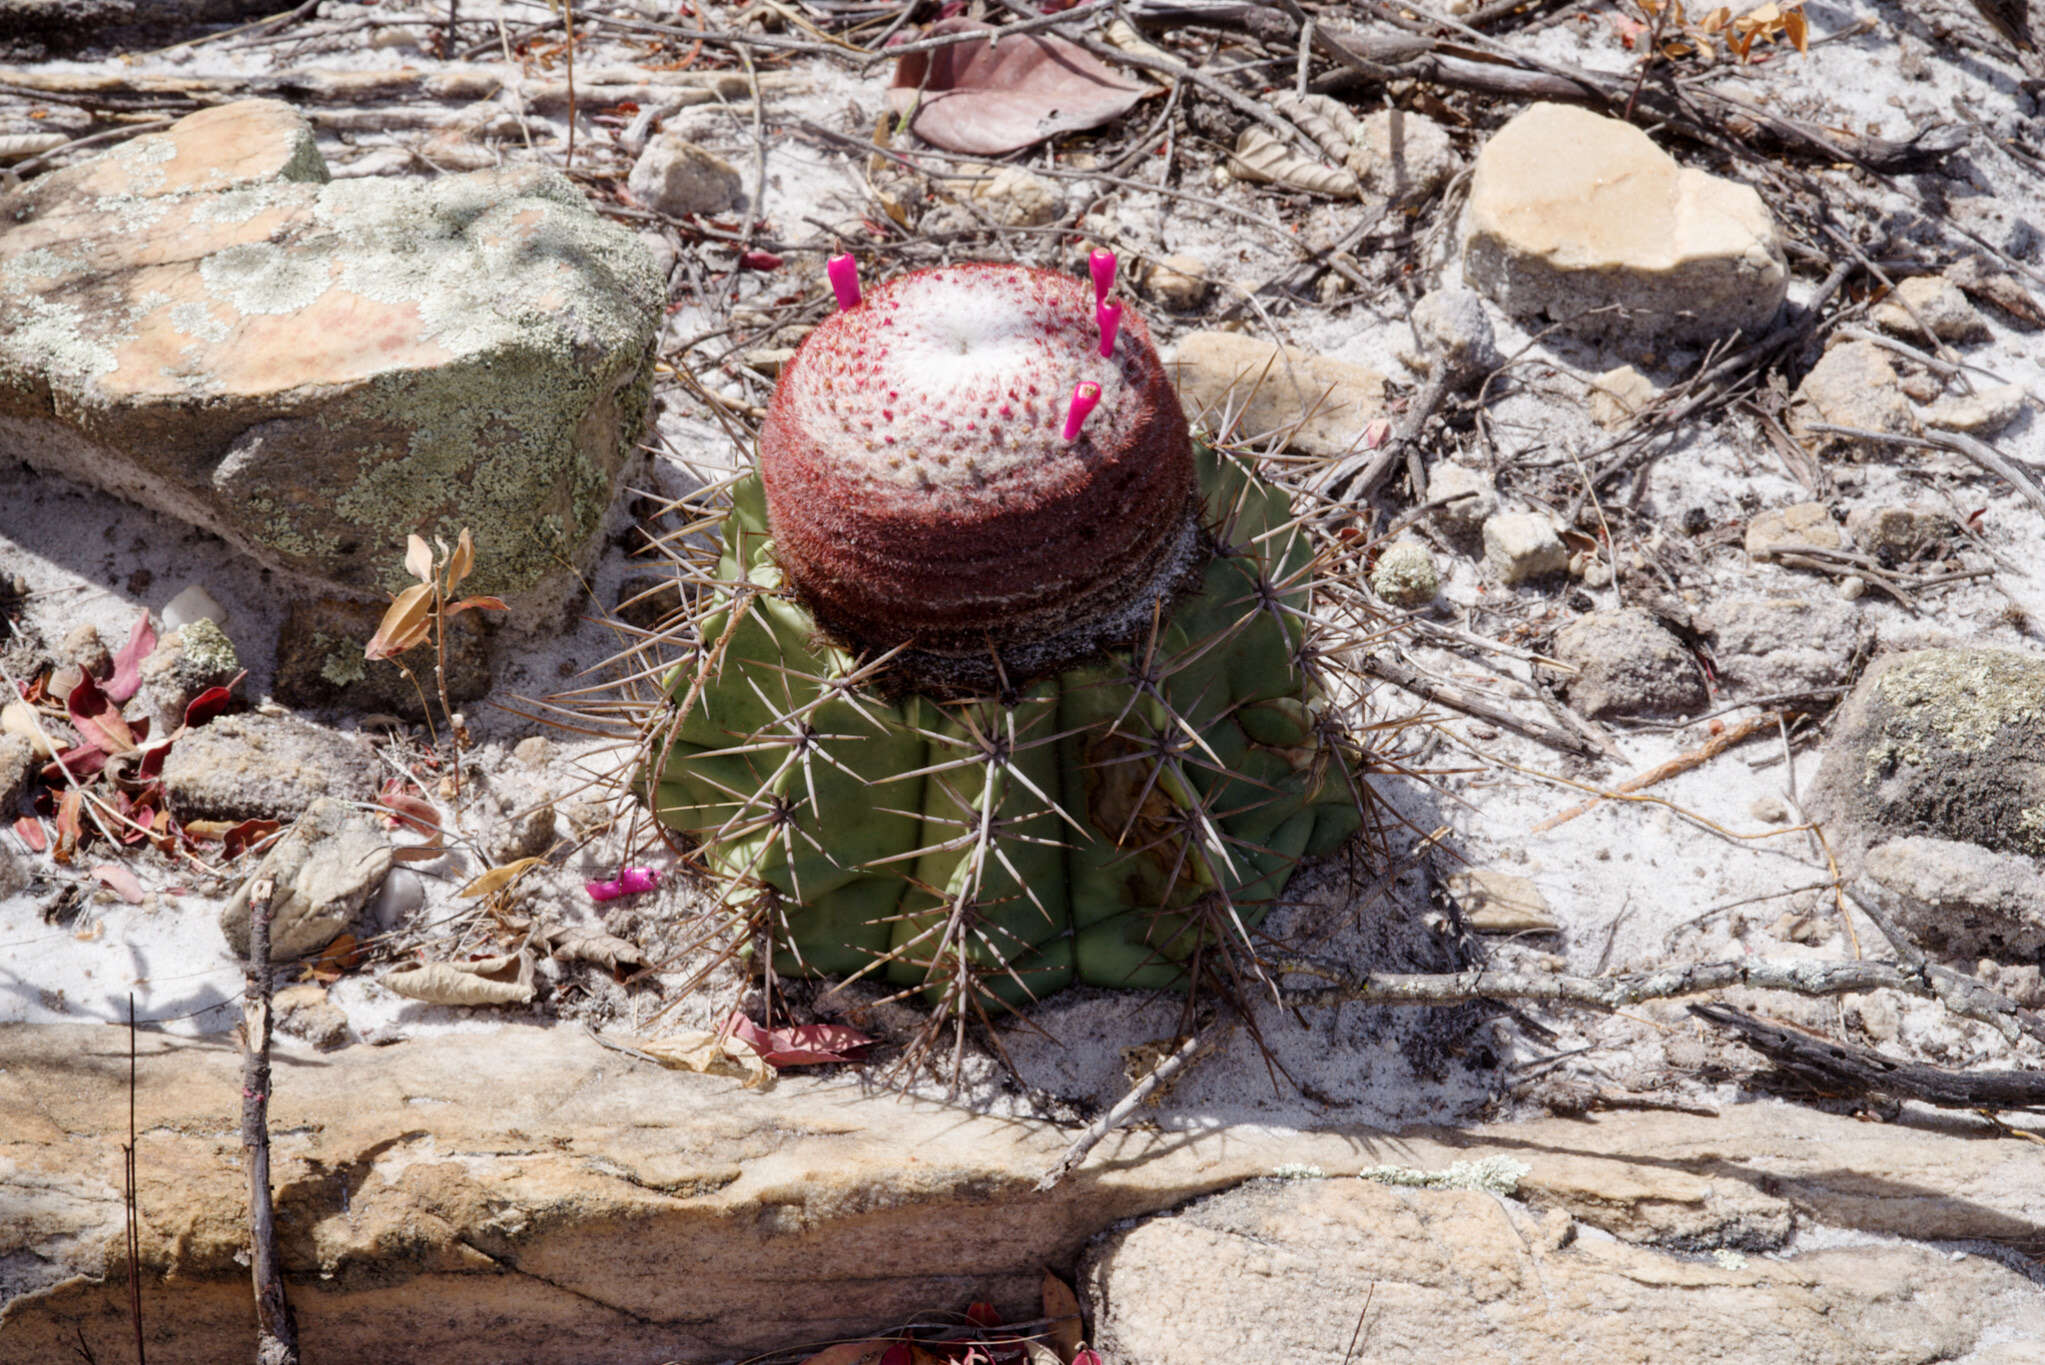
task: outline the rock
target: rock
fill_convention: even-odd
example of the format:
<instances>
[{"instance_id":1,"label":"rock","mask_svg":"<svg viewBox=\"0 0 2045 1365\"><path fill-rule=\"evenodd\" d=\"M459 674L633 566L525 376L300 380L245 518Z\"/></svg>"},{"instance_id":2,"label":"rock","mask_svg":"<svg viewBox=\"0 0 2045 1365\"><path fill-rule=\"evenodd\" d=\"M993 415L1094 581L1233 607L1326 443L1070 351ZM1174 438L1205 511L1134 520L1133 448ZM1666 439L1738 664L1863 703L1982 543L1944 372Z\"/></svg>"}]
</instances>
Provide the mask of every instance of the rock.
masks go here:
<instances>
[{"instance_id":1,"label":"rock","mask_svg":"<svg viewBox=\"0 0 2045 1365\"><path fill-rule=\"evenodd\" d=\"M636 160L627 179L627 188L638 201L657 212L673 217L720 215L741 205L745 196L741 174L724 159L699 146L677 130L665 130L652 138Z\"/></svg>"},{"instance_id":2,"label":"rock","mask_svg":"<svg viewBox=\"0 0 2045 1365\"><path fill-rule=\"evenodd\" d=\"M1985 436L1996 434L2023 412L2028 396L2021 386L2012 384L1981 388L1974 394L1945 396L1918 410L1917 417L1925 427Z\"/></svg>"},{"instance_id":3,"label":"rock","mask_svg":"<svg viewBox=\"0 0 2045 1365\"><path fill-rule=\"evenodd\" d=\"M1847 515L1846 528L1855 546L1889 565L1905 562L1937 547L1951 536L1954 528L1951 518L1944 508L1928 503L1853 508Z\"/></svg>"},{"instance_id":4,"label":"rock","mask_svg":"<svg viewBox=\"0 0 2045 1365\"><path fill-rule=\"evenodd\" d=\"M1096 1311L1093 1343L1108 1360L1161 1364L1272 1359L1294 1365L1342 1365L1363 1333L1373 1363L1497 1360L1739 1360L1745 1365L1923 1365L1957 1358L2045 1312L2045 1291L1987 1256L1954 1258L1942 1249L1910 1245L1852 1246L1763 1260L1728 1253L1715 1264L1579 1233L1566 1214L1543 1214L1486 1190L1396 1188L1365 1180L1259 1182L1105 1234L1088 1252L1080 1271L1080 1290Z\"/></svg>"},{"instance_id":5,"label":"rock","mask_svg":"<svg viewBox=\"0 0 2045 1365\"><path fill-rule=\"evenodd\" d=\"M1432 602L1439 591L1440 576L1431 554L1424 544L1411 540L1400 540L1381 552L1371 574L1371 588L1382 598L1396 607L1421 608Z\"/></svg>"},{"instance_id":6,"label":"rock","mask_svg":"<svg viewBox=\"0 0 2045 1365\"><path fill-rule=\"evenodd\" d=\"M1492 934L1553 933L1561 928L1544 896L1529 878L1498 869L1474 868L1449 875L1445 880L1446 891L1459 904L1465 924L1474 932Z\"/></svg>"},{"instance_id":7,"label":"rock","mask_svg":"<svg viewBox=\"0 0 2045 1365\"><path fill-rule=\"evenodd\" d=\"M1402 1239L1375 1262L1331 1242L1321 1268L1382 1278L1374 1302L1401 1304L1416 1255L1458 1280L1452 1303L1538 1328L1569 1304L1607 1306L1591 1289L1546 1303L1533 1275L1500 1281L1483 1268L1552 1249L1576 1219L1578 1254L1635 1255L1611 1237L1697 1250L1780 1247L1793 1221L1884 1237L2030 1244L2045 1233L2045 1192L2035 1151L1961 1115L1942 1125L1876 1124L1769 1101L1727 1106L1717 1119L1662 1111L1438 1130L1293 1132L1256 1124L1119 1133L1049 1193L1029 1193L1072 1132L786 1073L770 1091L626 1061L574 1029L521 1027L314 1054L281 1039L270 1111L281 1246L303 1337L333 1360L385 1361L400 1328L408 1360L514 1359L529 1365L748 1357L802 1341L851 1337L942 1305L988 1300L1011 1322L1036 1317L1043 1266L1072 1267L1090 1238L1124 1220L1169 1210L1293 1162L1338 1178L1290 1188L1352 1188L1451 1212L1479 1200L1482 1239L1452 1258L1441 1243L1461 1214L1428 1231L1404 1216L1356 1220ZM128 1340L120 1150L128 1124L128 1057L101 1027L13 1025L0 1031L0 1158L9 1196L0 1209L0 1308L10 1360L119 1359ZM238 1136L240 1055L215 1043L142 1032L137 1077L141 1247L154 1359L219 1362L247 1355L246 1172ZM1500 1157L1525 1165L1511 1196L1388 1187L1339 1178L1392 1160L1420 1172L1507 1170ZM1832 1303L1863 1262L1761 1261L1767 1274L1797 1273L1811 1306ZM1924 1298L1894 1298L1942 1348L1971 1318L1924 1281ZM1624 1303L1675 1276L1727 1273L1653 1252L1623 1262L1647 1281L1606 1285ZM1776 1338L1786 1352L1855 1328L1842 1309L1843 1327L1794 1318ZM1673 1337L1668 1351L1584 1348L1588 1360L1705 1359ZM1364 1297L1361 1282L1342 1301L1342 1325L1314 1347L1339 1361ZM1286 1281L1245 1275L1229 1285L1230 1304L1258 1312L1239 1295L1283 1291ZM1493 1359L1444 1339L1414 1360ZM1302 1289L1271 1324L1324 1308ZM1502 1224L1534 1208L1533 1250ZM1942 1250L1925 1261L1950 1276L1977 1264ZM2034 1289L2004 1314L2006 1324L2037 1319ZM1288 1361L1275 1325L1253 1358ZM1553 1335L1517 1352L1521 1360L1553 1359ZM960 1239L962 1219L1000 1234ZM1125 1297L1095 1304L1116 1322ZM1748 1360L1739 1338L1719 1357ZM1895 1253L1880 1245L1825 1256Z\"/></svg>"},{"instance_id":8,"label":"rock","mask_svg":"<svg viewBox=\"0 0 2045 1365\"><path fill-rule=\"evenodd\" d=\"M1568 105L1538 104L1519 114L1490 138L1477 158L1462 232L1465 278L1515 317L1544 314L1586 337L1626 336L1646 341L1709 342L1742 332L1752 339L1771 323L1785 296L1788 273L1777 227L1754 189L1679 166L1639 129Z\"/></svg>"},{"instance_id":9,"label":"rock","mask_svg":"<svg viewBox=\"0 0 2045 1365\"><path fill-rule=\"evenodd\" d=\"M1162 307L1172 311L1191 311L1204 303L1211 289L1206 263L1199 257L1187 254L1173 254L1152 264L1142 276L1142 285L1147 295Z\"/></svg>"},{"instance_id":10,"label":"rock","mask_svg":"<svg viewBox=\"0 0 2045 1365\"><path fill-rule=\"evenodd\" d=\"M295 819L324 796L343 801L369 802L377 792L383 773L366 745L292 717L255 713L217 718L181 737L164 762L162 774L169 805L180 819Z\"/></svg>"},{"instance_id":11,"label":"rock","mask_svg":"<svg viewBox=\"0 0 2045 1365\"><path fill-rule=\"evenodd\" d=\"M1822 761L1807 809L1830 827L1836 845L1849 855L1890 839L1916 835L1974 843L2003 852L2045 857L2045 715L2045 661L2031 655L1976 648L1923 649L1879 658L1867 672L1841 709Z\"/></svg>"},{"instance_id":12,"label":"rock","mask_svg":"<svg viewBox=\"0 0 2045 1365\"><path fill-rule=\"evenodd\" d=\"M1626 365L1605 372L1592 379L1589 400L1589 410L1593 420L1606 429L1614 429L1622 425L1654 400L1658 392L1653 382L1631 365Z\"/></svg>"},{"instance_id":13,"label":"rock","mask_svg":"<svg viewBox=\"0 0 2045 1365\"><path fill-rule=\"evenodd\" d=\"M582 590L576 572L595 553L617 475L642 425L666 291L634 234L599 218L568 180L533 167L430 178L329 180L308 124L284 103L257 99L209 108L0 196L0 443L34 462L210 530L279 572L286 594L314 585L357 598L401 588L404 534L482 529L470 592L502 596L535 627Z\"/></svg>"},{"instance_id":14,"label":"rock","mask_svg":"<svg viewBox=\"0 0 2045 1365\"><path fill-rule=\"evenodd\" d=\"M368 917L379 932L388 933L402 926L424 903L424 884L418 874L410 868L399 866L390 871L369 907Z\"/></svg>"},{"instance_id":15,"label":"rock","mask_svg":"<svg viewBox=\"0 0 2045 1365\"><path fill-rule=\"evenodd\" d=\"M348 1019L345 1013L328 999L326 988L318 985L304 984L289 987L273 995L273 1017L275 1028L285 1034L304 1041L319 1051L330 1051L347 1045L350 1040Z\"/></svg>"},{"instance_id":16,"label":"rock","mask_svg":"<svg viewBox=\"0 0 2045 1365\"><path fill-rule=\"evenodd\" d=\"M81 623L67 632L59 644L57 654L59 659L97 677L104 677L111 673L113 666L113 656L94 626L88 623Z\"/></svg>"},{"instance_id":17,"label":"rock","mask_svg":"<svg viewBox=\"0 0 2045 1365\"><path fill-rule=\"evenodd\" d=\"M1402 205L1430 197L1454 175L1460 164L1449 135L1440 124L1423 115L1400 109L1377 110L1356 120L1359 131L1350 135L1350 153L1345 163L1361 184L1365 201L1379 199Z\"/></svg>"},{"instance_id":18,"label":"rock","mask_svg":"<svg viewBox=\"0 0 2045 1365\"><path fill-rule=\"evenodd\" d=\"M1839 599L1848 602L1858 601L1866 592L1867 582L1862 576L1855 574L1842 577L1837 582L1835 590Z\"/></svg>"},{"instance_id":19,"label":"rock","mask_svg":"<svg viewBox=\"0 0 2045 1365\"><path fill-rule=\"evenodd\" d=\"M1436 508L1430 514L1436 526L1451 538L1459 541L1474 540L1481 534L1484 524L1498 512L1499 506L1494 479L1487 472L1451 462L1440 462L1428 469L1427 499L1432 502L1462 494L1471 495Z\"/></svg>"},{"instance_id":20,"label":"rock","mask_svg":"<svg viewBox=\"0 0 2045 1365\"><path fill-rule=\"evenodd\" d=\"M986 216L1003 226L1040 226L1054 221L1064 209L1064 196L1057 184L1017 166L1004 166L988 179L971 182L971 198Z\"/></svg>"},{"instance_id":21,"label":"rock","mask_svg":"<svg viewBox=\"0 0 2045 1365\"><path fill-rule=\"evenodd\" d=\"M359 910L375 895L392 866L392 847L374 821L337 799L317 798L271 848L257 869L220 910L219 925L232 953L245 960L249 950L250 915L249 890L255 880L265 877L274 879L270 952L274 961L285 961L317 952L350 926Z\"/></svg>"},{"instance_id":22,"label":"rock","mask_svg":"<svg viewBox=\"0 0 2045 1365\"><path fill-rule=\"evenodd\" d=\"M199 619L206 619L224 627L228 617L226 609L219 604L203 586L194 584L186 587L169 600L160 613L162 624L167 631L177 630Z\"/></svg>"},{"instance_id":23,"label":"rock","mask_svg":"<svg viewBox=\"0 0 2045 1365\"><path fill-rule=\"evenodd\" d=\"M430 639L392 660L366 660L363 649L383 617L385 607L327 598L293 605L279 634L273 692L278 700L292 706L344 708L355 714L385 712L416 720L424 717L429 704L437 717L439 701L435 678L436 652ZM489 639L482 612L472 610L449 619L445 681L450 702L457 704L485 695L491 683Z\"/></svg>"},{"instance_id":24,"label":"rock","mask_svg":"<svg viewBox=\"0 0 2045 1365\"><path fill-rule=\"evenodd\" d=\"M1812 546L1823 549L1840 549L1845 541L1826 504L1807 502L1761 512L1754 516L1747 528L1744 541L1747 554L1756 561L1769 561L1800 546Z\"/></svg>"},{"instance_id":25,"label":"rock","mask_svg":"<svg viewBox=\"0 0 2045 1365\"><path fill-rule=\"evenodd\" d=\"M0 55L27 61L70 53L91 45L158 45L181 30L260 17L291 8L290 0L10 0L0 8Z\"/></svg>"},{"instance_id":26,"label":"rock","mask_svg":"<svg viewBox=\"0 0 2045 1365\"><path fill-rule=\"evenodd\" d=\"M1873 317L1879 326L1901 337L1922 339L1925 331L1917 325L1920 318L1936 339L1957 344L1987 340L1992 334L1984 317L1971 305L1960 289L1941 275L1908 277L1897 286L1892 298L1875 307Z\"/></svg>"},{"instance_id":27,"label":"rock","mask_svg":"<svg viewBox=\"0 0 2045 1365\"><path fill-rule=\"evenodd\" d=\"M1916 420L1888 352L1872 341L1850 340L1830 348L1797 388L1787 417L1791 432L1827 451L1879 445L1852 437L1809 430L1811 422L1816 422L1880 433L1909 435L1917 432Z\"/></svg>"},{"instance_id":28,"label":"rock","mask_svg":"<svg viewBox=\"0 0 2045 1365\"><path fill-rule=\"evenodd\" d=\"M8 842L0 842L0 899L11 897L30 886L33 875L26 859ZM0 738L0 763L5 763L6 740ZM11 806L0 812L9 815L11 824L12 810ZM4 1240L4 1232L0 1232L0 1240Z\"/></svg>"},{"instance_id":29,"label":"rock","mask_svg":"<svg viewBox=\"0 0 2045 1365\"><path fill-rule=\"evenodd\" d=\"M1416 302L1409 319L1415 338L1426 358L1417 368L1424 370L1435 364L1440 364L1451 381L1461 388L1483 377L1503 363L1496 346L1494 330L1477 292L1463 287L1446 286L1429 291Z\"/></svg>"},{"instance_id":30,"label":"rock","mask_svg":"<svg viewBox=\"0 0 2045 1365\"><path fill-rule=\"evenodd\" d=\"M1814 696L1848 683L1862 643L1859 613L1848 601L1816 595L1805 597L1733 597L1712 602L1700 614L1699 625L1710 641L1712 663L1724 695L1734 698L1793 698Z\"/></svg>"},{"instance_id":31,"label":"rock","mask_svg":"<svg viewBox=\"0 0 2045 1365\"><path fill-rule=\"evenodd\" d=\"M1287 446L1306 455L1334 458L1361 448L1366 425L1383 414L1384 378L1374 370L1234 333L1202 330L1182 338L1167 366L1190 418L1215 426L1229 415L1236 439L1254 442L1271 433L1283 433Z\"/></svg>"},{"instance_id":32,"label":"rock","mask_svg":"<svg viewBox=\"0 0 2045 1365\"><path fill-rule=\"evenodd\" d=\"M1788 805L1781 797L1773 795L1764 795L1756 798L1749 806L1749 814L1757 820L1771 824L1787 824L1792 817L1792 811Z\"/></svg>"},{"instance_id":33,"label":"rock","mask_svg":"<svg viewBox=\"0 0 2045 1365\"><path fill-rule=\"evenodd\" d=\"M513 792L499 790L493 787L485 798L495 813L489 817L480 841L483 852L491 864L501 866L521 859L545 854L553 845L555 821L553 804L542 800L530 800Z\"/></svg>"},{"instance_id":34,"label":"rock","mask_svg":"<svg viewBox=\"0 0 2045 1365\"><path fill-rule=\"evenodd\" d=\"M1567 571L1567 553L1548 518L1540 514L1499 512L1486 519L1482 527L1486 561L1502 582L1512 585Z\"/></svg>"},{"instance_id":35,"label":"rock","mask_svg":"<svg viewBox=\"0 0 2045 1365\"><path fill-rule=\"evenodd\" d=\"M554 742L542 735L531 735L520 740L513 748L513 756L528 768L536 770L544 769L552 760L555 750Z\"/></svg>"},{"instance_id":36,"label":"rock","mask_svg":"<svg viewBox=\"0 0 2045 1365\"><path fill-rule=\"evenodd\" d=\"M1562 684L1572 706L1594 718L1656 714L1682 714L1703 708L1708 698L1701 673L1689 650L1651 615L1637 608L1592 612L1565 625L1554 637L1554 658L1578 670Z\"/></svg>"},{"instance_id":37,"label":"rock","mask_svg":"<svg viewBox=\"0 0 2045 1365\"><path fill-rule=\"evenodd\" d=\"M45 760L39 755L37 746L24 736L8 731L0 731L0 825L12 825L17 806L31 776Z\"/></svg>"},{"instance_id":38,"label":"rock","mask_svg":"<svg viewBox=\"0 0 2045 1365\"><path fill-rule=\"evenodd\" d=\"M1984 957L2006 962L2036 961L2045 950L2045 877L2030 857L1994 852L1972 843L1916 836L1879 843L1868 850L1862 869L1883 907L1920 948L1951 960Z\"/></svg>"},{"instance_id":39,"label":"rock","mask_svg":"<svg viewBox=\"0 0 2045 1365\"><path fill-rule=\"evenodd\" d=\"M142 701L155 720L153 734L170 735L182 723L187 706L201 694L216 686L227 686L242 672L234 646L212 618L199 615L192 623L163 635L139 667Z\"/></svg>"}]
</instances>

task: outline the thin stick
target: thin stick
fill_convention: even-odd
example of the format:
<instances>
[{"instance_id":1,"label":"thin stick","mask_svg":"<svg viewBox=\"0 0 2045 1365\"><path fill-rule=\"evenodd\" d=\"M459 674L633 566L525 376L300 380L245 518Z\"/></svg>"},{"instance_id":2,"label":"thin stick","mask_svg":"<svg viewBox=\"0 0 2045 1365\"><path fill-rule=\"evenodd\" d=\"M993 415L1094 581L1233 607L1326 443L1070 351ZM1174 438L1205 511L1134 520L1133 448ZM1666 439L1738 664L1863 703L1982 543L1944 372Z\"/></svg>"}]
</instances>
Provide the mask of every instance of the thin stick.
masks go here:
<instances>
[{"instance_id":1,"label":"thin stick","mask_svg":"<svg viewBox=\"0 0 2045 1365\"><path fill-rule=\"evenodd\" d=\"M1433 703L1473 716L1555 749L1592 758L1607 756L1586 739L1546 723L1523 719L1504 708L1447 683L1437 682L1404 663L1384 655L1370 654L1360 660L1362 671Z\"/></svg>"},{"instance_id":2,"label":"thin stick","mask_svg":"<svg viewBox=\"0 0 2045 1365\"><path fill-rule=\"evenodd\" d=\"M248 1163L252 1274L258 1330L257 1365L297 1365L299 1358L295 1320L285 1292L275 1234L267 1114L271 1078L270 1059L271 1023L270 934L274 880L264 875L252 883L249 896L250 940L244 999L244 1081L242 1095L242 1142Z\"/></svg>"},{"instance_id":3,"label":"thin stick","mask_svg":"<svg viewBox=\"0 0 2045 1365\"><path fill-rule=\"evenodd\" d=\"M1043 1174L1033 1188L1040 1193L1053 1188L1082 1163L1089 1152L1163 1084L1184 1069L1211 1041L1204 1032L1196 1031L1129 1091L1115 1106L1095 1120L1071 1145L1056 1163Z\"/></svg>"},{"instance_id":4,"label":"thin stick","mask_svg":"<svg viewBox=\"0 0 2045 1365\"><path fill-rule=\"evenodd\" d=\"M565 159L565 168L572 171L575 148L576 118L576 97L574 71L575 33L572 0L562 0L563 19L565 38L565 75L567 90L567 114L568 130Z\"/></svg>"},{"instance_id":5,"label":"thin stick","mask_svg":"<svg viewBox=\"0 0 2045 1365\"><path fill-rule=\"evenodd\" d=\"M130 991L128 998L130 1057L128 1142L124 1149L124 1195L129 1307L137 1365L146 1365L146 1357L139 1278L139 1209L137 1187L136 1128L137 1052L134 994Z\"/></svg>"}]
</instances>

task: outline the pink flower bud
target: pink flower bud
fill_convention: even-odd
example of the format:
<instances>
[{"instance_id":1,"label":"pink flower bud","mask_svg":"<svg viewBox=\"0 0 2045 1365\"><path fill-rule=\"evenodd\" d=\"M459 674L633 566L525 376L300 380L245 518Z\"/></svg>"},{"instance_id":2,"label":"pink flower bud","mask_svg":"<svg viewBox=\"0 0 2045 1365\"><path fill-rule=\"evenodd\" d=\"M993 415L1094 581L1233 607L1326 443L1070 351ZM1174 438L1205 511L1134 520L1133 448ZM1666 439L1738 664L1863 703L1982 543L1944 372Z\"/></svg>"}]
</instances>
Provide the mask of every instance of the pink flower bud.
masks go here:
<instances>
[{"instance_id":1,"label":"pink flower bud","mask_svg":"<svg viewBox=\"0 0 2045 1365\"><path fill-rule=\"evenodd\" d=\"M1069 443L1076 439L1087 417L1099 403L1102 391L1099 384L1091 381L1082 381L1074 386L1061 438Z\"/></svg>"},{"instance_id":2,"label":"pink flower bud","mask_svg":"<svg viewBox=\"0 0 2045 1365\"><path fill-rule=\"evenodd\" d=\"M1117 257L1111 250L1095 249L1089 254L1089 268L1096 296L1097 305L1103 302L1113 289L1117 271Z\"/></svg>"},{"instance_id":3,"label":"pink flower bud","mask_svg":"<svg viewBox=\"0 0 2045 1365\"><path fill-rule=\"evenodd\" d=\"M1097 305L1096 316L1100 336L1099 353L1103 359L1112 358L1124 306L1120 302L1104 301Z\"/></svg>"},{"instance_id":4,"label":"pink flower bud","mask_svg":"<svg viewBox=\"0 0 2045 1365\"><path fill-rule=\"evenodd\" d=\"M829 258L826 264L827 274L841 310L848 310L859 305L862 297L856 260L851 254L846 253Z\"/></svg>"},{"instance_id":5,"label":"pink flower bud","mask_svg":"<svg viewBox=\"0 0 2045 1365\"><path fill-rule=\"evenodd\" d=\"M656 889L660 876L655 869L643 867L627 867L622 869L618 879L608 882L589 882L585 884L586 891L594 901L605 902L629 895L639 894Z\"/></svg>"}]
</instances>

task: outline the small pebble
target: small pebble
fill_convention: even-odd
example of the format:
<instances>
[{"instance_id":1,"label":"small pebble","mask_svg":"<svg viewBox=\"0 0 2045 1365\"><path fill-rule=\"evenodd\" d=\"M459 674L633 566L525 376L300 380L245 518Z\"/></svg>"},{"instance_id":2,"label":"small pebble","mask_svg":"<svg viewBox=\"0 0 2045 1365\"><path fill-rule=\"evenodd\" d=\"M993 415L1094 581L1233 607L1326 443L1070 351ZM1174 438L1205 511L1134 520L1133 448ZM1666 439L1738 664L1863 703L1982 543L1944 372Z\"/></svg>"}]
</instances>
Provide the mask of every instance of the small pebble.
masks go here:
<instances>
[{"instance_id":1,"label":"small pebble","mask_svg":"<svg viewBox=\"0 0 2045 1365\"><path fill-rule=\"evenodd\" d=\"M533 769L544 769L553 758L555 746L546 736L533 735L519 741L513 748L513 755L519 762Z\"/></svg>"},{"instance_id":2,"label":"small pebble","mask_svg":"<svg viewBox=\"0 0 2045 1365\"><path fill-rule=\"evenodd\" d=\"M1764 795L1755 799L1750 807L1750 814L1756 819L1765 823L1776 824L1787 824L1791 818L1791 813L1784 799L1774 795Z\"/></svg>"},{"instance_id":3,"label":"small pebble","mask_svg":"<svg viewBox=\"0 0 2045 1365\"><path fill-rule=\"evenodd\" d=\"M1836 588L1838 596L1848 601L1858 600L1865 593L1867 585L1865 580L1857 575L1849 575L1838 581Z\"/></svg>"},{"instance_id":4,"label":"small pebble","mask_svg":"<svg viewBox=\"0 0 2045 1365\"><path fill-rule=\"evenodd\" d=\"M409 868L395 867L388 874L371 906L371 916L381 931L388 932L397 928L424 904L424 884L419 875Z\"/></svg>"},{"instance_id":5,"label":"small pebble","mask_svg":"<svg viewBox=\"0 0 2045 1365\"><path fill-rule=\"evenodd\" d=\"M229 614L201 585L193 584L176 594L161 610L162 628L167 632L180 629L200 619L209 619L217 625L224 625Z\"/></svg>"}]
</instances>

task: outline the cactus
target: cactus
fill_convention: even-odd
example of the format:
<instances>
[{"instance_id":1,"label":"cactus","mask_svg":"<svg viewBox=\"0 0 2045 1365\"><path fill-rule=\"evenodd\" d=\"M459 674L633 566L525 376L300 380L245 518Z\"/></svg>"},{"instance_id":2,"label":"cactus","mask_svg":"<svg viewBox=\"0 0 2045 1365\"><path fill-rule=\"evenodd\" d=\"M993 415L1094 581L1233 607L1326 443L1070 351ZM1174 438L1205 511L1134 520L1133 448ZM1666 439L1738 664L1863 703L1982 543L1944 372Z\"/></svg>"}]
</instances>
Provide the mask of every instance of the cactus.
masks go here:
<instances>
[{"instance_id":1,"label":"cactus","mask_svg":"<svg viewBox=\"0 0 2045 1365\"><path fill-rule=\"evenodd\" d=\"M836 261L831 274L841 305L785 368L761 433L759 467L729 485L715 566L701 565L690 617L664 639L687 648L646 728L639 788L652 811L717 880L739 926L768 925L780 971L832 975L878 972L951 1017L1017 1007L1070 983L1185 990L1241 959L1300 860L1334 851L1372 817L1357 739L1324 695L1333 643L1317 607L1329 553L1256 458L1193 440L1140 317L1109 300L1097 259L1094 285L1026 267L964 266L915 273L864 293Z\"/></svg>"}]
</instances>

